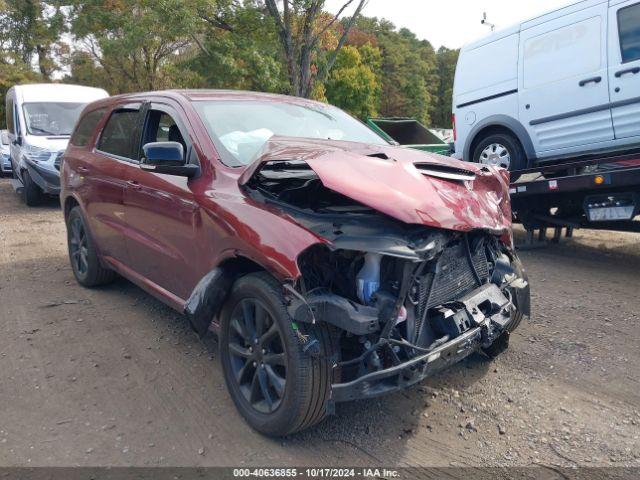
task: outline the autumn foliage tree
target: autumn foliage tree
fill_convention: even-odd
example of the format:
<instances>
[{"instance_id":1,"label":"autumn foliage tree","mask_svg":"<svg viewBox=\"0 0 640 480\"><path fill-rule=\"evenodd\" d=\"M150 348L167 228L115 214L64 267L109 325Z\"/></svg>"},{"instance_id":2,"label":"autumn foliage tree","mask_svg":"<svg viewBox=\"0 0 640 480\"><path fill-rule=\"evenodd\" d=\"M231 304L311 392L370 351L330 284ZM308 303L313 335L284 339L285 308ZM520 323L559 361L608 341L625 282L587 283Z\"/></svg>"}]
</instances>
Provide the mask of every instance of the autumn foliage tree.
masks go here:
<instances>
[{"instance_id":1,"label":"autumn foliage tree","mask_svg":"<svg viewBox=\"0 0 640 480\"><path fill-rule=\"evenodd\" d=\"M451 93L458 51L441 48L436 52L429 42L418 38L407 29L398 29L386 20L362 16L368 0L342 0L332 12L327 12L324 0L0 0L0 94L14 84L38 81L62 81L105 88L110 94L168 88L231 88L292 94L330 102L363 119L373 115L414 117L431 126L446 127L450 125Z\"/></svg>"}]
</instances>

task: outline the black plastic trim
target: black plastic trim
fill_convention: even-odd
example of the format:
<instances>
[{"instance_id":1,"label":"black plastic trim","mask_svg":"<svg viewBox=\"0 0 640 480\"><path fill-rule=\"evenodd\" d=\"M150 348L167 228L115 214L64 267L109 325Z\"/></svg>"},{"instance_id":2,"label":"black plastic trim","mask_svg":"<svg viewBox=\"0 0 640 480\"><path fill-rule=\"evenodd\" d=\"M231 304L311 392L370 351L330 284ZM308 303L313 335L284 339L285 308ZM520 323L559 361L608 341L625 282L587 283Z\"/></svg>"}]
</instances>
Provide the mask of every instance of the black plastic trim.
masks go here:
<instances>
[{"instance_id":1,"label":"black plastic trim","mask_svg":"<svg viewBox=\"0 0 640 480\"><path fill-rule=\"evenodd\" d=\"M460 104L455 107L457 108L461 108L479 103L506 96L514 94L518 92L518 89L514 89L507 91L503 92L489 96L478 99Z\"/></svg>"},{"instance_id":2,"label":"black plastic trim","mask_svg":"<svg viewBox=\"0 0 640 480\"><path fill-rule=\"evenodd\" d=\"M564 119L596 112L625 106L640 102L640 96L616 102L612 102L588 108L576 110L565 113L532 120L528 123L532 126Z\"/></svg>"}]
</instances>

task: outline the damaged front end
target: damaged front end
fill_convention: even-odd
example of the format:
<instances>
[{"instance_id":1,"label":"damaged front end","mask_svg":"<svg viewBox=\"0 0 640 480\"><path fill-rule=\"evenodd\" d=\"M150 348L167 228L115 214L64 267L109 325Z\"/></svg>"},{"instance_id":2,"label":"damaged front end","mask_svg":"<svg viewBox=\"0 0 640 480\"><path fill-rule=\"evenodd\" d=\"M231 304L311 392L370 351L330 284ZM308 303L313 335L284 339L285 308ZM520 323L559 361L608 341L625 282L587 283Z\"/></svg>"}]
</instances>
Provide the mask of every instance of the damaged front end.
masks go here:
<instances>
[{"instance_id":1,"label":"damaged front end","mask_svg":"<svg viewBox=\"0 0 640 480\"><path fill-rule=\"evenodd\" d=\"M297 223L325 240L308 248L298 256L299 278L285 286L289 314L296 325L327 325L334 340L332 400L338 402L381 395L407 387L479 350L494 354L506 346L509 334L530 311L528 279L503 230L471 225L459 230L439 228L435 225L408 223L327 187L320 176L305 161L265 162L245 183L249 198L287 214ZM468 187L475 174L453 166L450 172L440 165L437 172L440 177L429 185L436 191L442 185L454 184L449 193Z\"/></svg>"},{"instance_id":2,"label":"damaged front end","mask_svg":"<svg viewBox=\"0 0 640 480\"><path fill-rule=\"evenodd\" d=\"M289 298L289 313L296 322L312 324L320 322L332 326L338 338L335 362L337 383L333 385L333 401L343 401L377 396L407 387L479 350L493 352L507 343L509 332L516 327L523 315L529 316L529 287L526 275L517 259L496 237L480 233L448 234L441 232L426 232L423 241L414 258L394 256L367 249L367 242L361 242L361 250L332 249L327 246L316 246L303 253L299 260L303 274Z\"/></svg>"}]
</instances>

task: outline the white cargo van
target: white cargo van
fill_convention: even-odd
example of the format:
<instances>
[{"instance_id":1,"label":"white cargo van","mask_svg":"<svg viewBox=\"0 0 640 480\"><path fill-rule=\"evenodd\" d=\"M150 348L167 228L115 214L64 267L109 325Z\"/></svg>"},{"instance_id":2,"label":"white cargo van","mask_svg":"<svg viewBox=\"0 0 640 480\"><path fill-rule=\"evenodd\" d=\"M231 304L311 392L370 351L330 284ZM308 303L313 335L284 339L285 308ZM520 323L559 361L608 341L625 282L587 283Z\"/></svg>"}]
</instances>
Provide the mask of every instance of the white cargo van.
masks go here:
<instances>
[{"instance_id":1,"label":"white cargo van","mask_svg":"<svg viewBox=\"0 0 640 480\"><path fill-rule=\"evenodd\" d=\"M493 34L461 49L455 76L453 102L454 121L456 129L455 157L470 161L492 164L515 170L578 155L604 154L640 148L640 2L636 0L583 0Z\"/></svg>"},{"instance_id":2,"label":"white cargo van","mask_svg":"<svg viewBox=\"0 0 640 480\"><path fill-rule=\"evenodd\" d=\"M10 145L11 162L15 178L22 182L25 202L29 205L37 205L43 194L58 194L60 189L59 177L60 157L66 148L70 135L81 112L88 103L108 96L107 92L101 89L81 86L61 84L30 84L14 86L7 92L6 101L7 128Z\"/></svg>"}]
</instances>

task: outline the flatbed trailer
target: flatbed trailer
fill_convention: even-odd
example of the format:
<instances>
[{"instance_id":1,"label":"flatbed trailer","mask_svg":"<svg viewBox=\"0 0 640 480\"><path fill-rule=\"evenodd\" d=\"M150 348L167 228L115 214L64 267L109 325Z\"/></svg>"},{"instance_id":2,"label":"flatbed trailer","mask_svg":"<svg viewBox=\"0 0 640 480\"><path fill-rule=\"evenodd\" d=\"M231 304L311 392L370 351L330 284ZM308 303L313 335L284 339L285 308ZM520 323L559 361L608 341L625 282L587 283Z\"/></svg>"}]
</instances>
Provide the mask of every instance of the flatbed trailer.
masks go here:
<instances>
[{"instance_id":1,"label":"flatbed trailer","mask_svg":"<svg viewBox=\"0 0 640 480\"><path fill-rule=\"evenodd\" d=\"M538 167L512 172L513 177L519 179L510 184L510 195L514 219L514 223L521 223L528 233L527 244L532 245L535 240L535 232L538 231L538 241L546 240L547 230L551 228L554 232L552 240L556 242L560 240L563 227L568 237L578 228L634 232L640 232L640 221L634 220L640 213L640 152L592 159L576 159L558 164Z\"/></svg>"}]
</instances>

